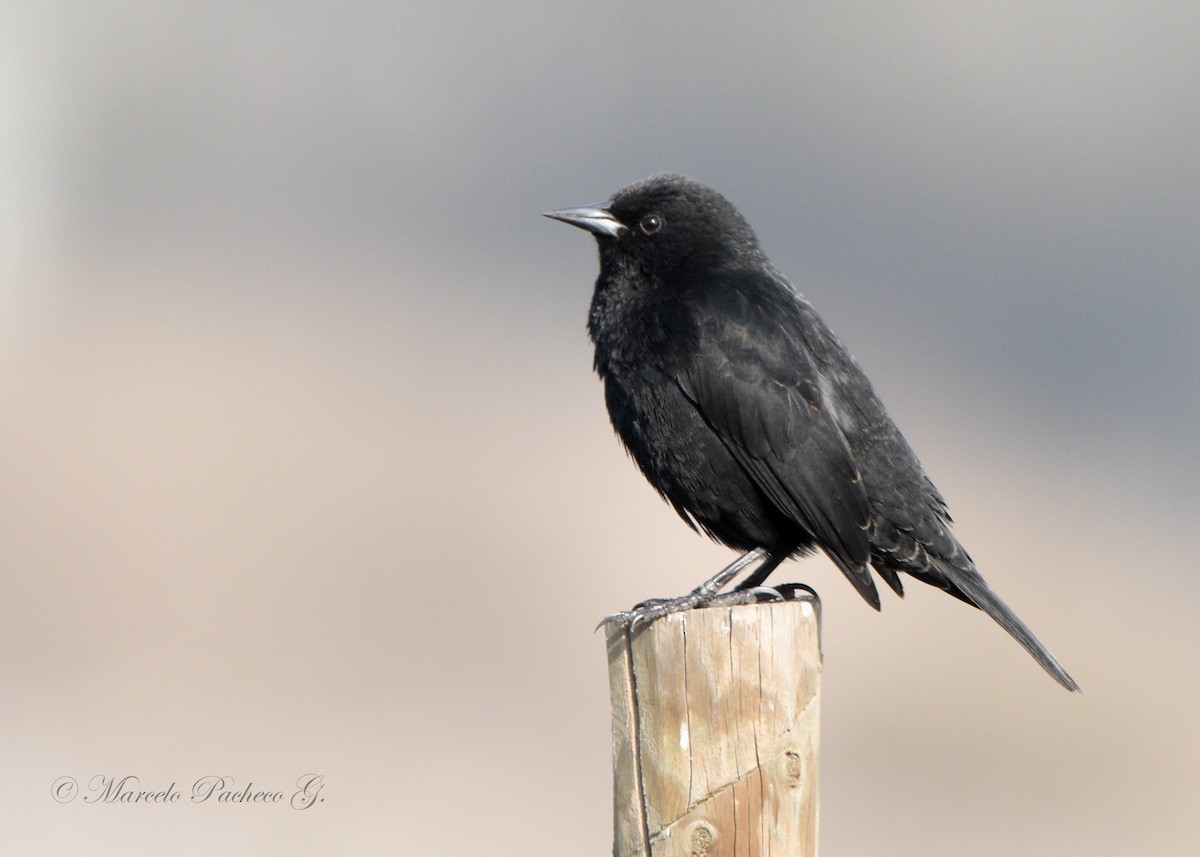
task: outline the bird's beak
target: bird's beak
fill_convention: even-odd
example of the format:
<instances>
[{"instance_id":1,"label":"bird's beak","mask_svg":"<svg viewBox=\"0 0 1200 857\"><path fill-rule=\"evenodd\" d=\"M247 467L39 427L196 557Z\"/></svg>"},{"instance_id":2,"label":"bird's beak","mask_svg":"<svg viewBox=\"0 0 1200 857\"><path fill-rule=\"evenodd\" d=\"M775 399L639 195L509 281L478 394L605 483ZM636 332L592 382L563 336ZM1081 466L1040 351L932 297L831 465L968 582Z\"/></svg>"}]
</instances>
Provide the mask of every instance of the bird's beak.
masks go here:
<instances>
[{"instance_id":1,"label":"bird's beak","mask_svg":"<svg viewBox=\"0 0 1200 857\"><path fill-rule=\"evenodd\" d=\"M589 231L599 236L616 237L626 230L625 226L618 221L606 207L607 203L602 203L592 206L546 212L544 216L559 220Z\"/></svg>"}]
</instances>

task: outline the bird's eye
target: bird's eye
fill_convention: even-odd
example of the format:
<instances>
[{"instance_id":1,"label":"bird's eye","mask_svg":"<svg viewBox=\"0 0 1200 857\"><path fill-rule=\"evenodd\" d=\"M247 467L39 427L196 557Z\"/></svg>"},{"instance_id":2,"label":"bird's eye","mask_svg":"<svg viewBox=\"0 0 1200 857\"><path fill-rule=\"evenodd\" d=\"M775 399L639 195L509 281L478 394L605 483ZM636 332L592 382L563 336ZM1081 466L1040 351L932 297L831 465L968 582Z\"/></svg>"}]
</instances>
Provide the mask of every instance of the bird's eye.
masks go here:
<instances>
[{"instance_id":1,"label":"bird's eye","mask_svg":"<svg viewBox=\"0 0 1200 857\"><path fill-rule=\"evenodd\" d=\"M647 214L641 218L639 225L642 232L647 235L653 234L661 229L663 225L663 221L658 215L652 214Z\"/></svg>"}]
</instances>

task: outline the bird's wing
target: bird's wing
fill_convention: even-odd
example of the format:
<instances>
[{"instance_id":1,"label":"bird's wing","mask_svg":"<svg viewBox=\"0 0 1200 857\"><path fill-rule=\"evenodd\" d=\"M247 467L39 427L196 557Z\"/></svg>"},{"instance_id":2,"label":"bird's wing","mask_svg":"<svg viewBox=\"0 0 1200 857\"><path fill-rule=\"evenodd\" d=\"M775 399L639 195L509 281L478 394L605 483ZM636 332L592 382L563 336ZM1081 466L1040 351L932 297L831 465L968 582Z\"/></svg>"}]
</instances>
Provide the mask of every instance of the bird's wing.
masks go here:
<instances>
[{"instance_id":1,"label":"bird's wing","mask_svg":"<svg viewBox=\"0 0 1200 857\"><path fill-rule=\"evenodd\" d=\"M781 512L807 529L868 602L879 609L879 595L869 572L868 501L852 452L831 415L816 368L802 336L804 321L791 294L772 282L762 289L743 283L705 291L704 305L696 307L698 342L692 361L678 375L679 386L760 489Z\"/></svg>"}]
</instances>

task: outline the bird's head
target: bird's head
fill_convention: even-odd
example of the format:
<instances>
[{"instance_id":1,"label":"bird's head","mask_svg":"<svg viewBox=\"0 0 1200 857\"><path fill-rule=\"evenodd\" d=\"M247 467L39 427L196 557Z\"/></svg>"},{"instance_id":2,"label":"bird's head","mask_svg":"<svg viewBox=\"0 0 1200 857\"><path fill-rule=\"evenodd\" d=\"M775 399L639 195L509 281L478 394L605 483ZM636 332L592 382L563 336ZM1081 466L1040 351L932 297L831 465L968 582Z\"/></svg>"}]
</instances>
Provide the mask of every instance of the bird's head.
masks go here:
<instances>
[{"instance_id":1,"label":"bird's head","mask_svg":"<svg viewBox=\"0 0 1200 857\"><path fill-rule=\"evenodd\" d=\"M668 173L656 175L621 189L610 200L594 205L548 212L544 215L592 232L599 246L602 271L607 267L630 269L657 279L669 279L694 266L704 266L707 270L736 267L766 261L751 227L733 205L715 190L681 175Z\"/></svg>"}]
</instances>

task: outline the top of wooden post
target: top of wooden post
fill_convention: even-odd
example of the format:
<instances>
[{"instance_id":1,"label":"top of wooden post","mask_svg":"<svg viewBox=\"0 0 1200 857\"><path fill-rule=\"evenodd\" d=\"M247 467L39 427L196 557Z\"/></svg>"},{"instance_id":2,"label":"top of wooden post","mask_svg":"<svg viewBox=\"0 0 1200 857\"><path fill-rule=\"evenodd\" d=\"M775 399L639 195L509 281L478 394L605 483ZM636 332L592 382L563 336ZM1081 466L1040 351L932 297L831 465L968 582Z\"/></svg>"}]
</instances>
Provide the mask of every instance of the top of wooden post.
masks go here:
<instances>
[{"instance_id":1,"label":"top of wooden post","mask_svg":"<svg viewBox=\"0 0 1200 857\"><path fill-rule=\"evenodd\" d=\"M616 857L745 857L762 854L815 855L817 820L816 780L820 689L819 601L807 596L798 600L727 607L702 608L668 615L631 633L625 626L608 626L607 637L613 722L615 842Z\"/></svg>"}]
</instances>

